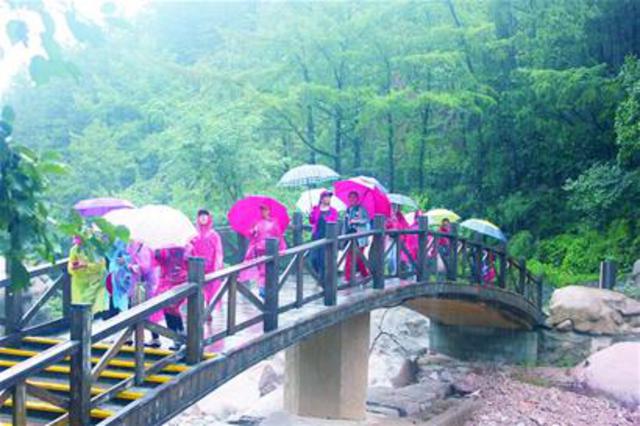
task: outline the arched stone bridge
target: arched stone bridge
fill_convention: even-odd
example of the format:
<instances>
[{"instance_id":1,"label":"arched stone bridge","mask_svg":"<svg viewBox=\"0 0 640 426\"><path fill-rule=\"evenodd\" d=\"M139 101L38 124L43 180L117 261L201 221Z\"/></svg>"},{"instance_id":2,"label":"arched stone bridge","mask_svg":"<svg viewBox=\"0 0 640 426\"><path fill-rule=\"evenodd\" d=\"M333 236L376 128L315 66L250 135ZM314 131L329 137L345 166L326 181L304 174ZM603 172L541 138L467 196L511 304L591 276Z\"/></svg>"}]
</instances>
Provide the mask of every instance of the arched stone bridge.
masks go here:
<instances>
[{"instance_id":1,"label":"arched stone bridge","mask_svg":"<svg viewBox=\"0 0 640 426\"><path fill-rule=\"evenodd\" d=\"M294 222L293 248L278 253L276 240L267 241L267 256L233 265L205 277L201 258L189 259L189 282L141 303L113 318L92 324L88 306L71 305L69 283L65 262L32 270L32 277L55 277L38 300L25 303L22 293L11 288L7 280L0 283L5 290L5 335L0 342L0 420L15 424L49 424L160 425L251 366L283 349L287 350L285 397L286 408L296 414L338 418L359 418L364 415L367 380L367 362L369 339L369 311L404 304L440 324L439 340L443 341L449 333L458 333L468 327L488 327L515 330L531 330L544 321L541 311L542 286L521 261L512 258L501 248L491 247L451 234L441 234L429 230L424 220L416 230L385 231L383 217L376 218L373 230L364 233L338 235L336 224L328 224L326 239L302 244L302 228L299 216ZM186 298L185 314L187 329L185 337L149 320L152 314ZM417 259L407 256L410 268L392 276L385 273L385 257L407 255L406 238L418 239ZM251 285L237 281L240 271L263 264L266 272L266 293L263 300ZM340 279L347 252L362 259L371 273L366 279L353 274L350 283ZM165 341L172 340L185 344L178 352L143 347L145 330L159 333ZM308 258L313 250L324 250L325 268L321 278L309 265ZM222 283L212 302L205 307L201 286L216 279ZM40 310L59 299L59 318L38 323ZM453 249L444 259L437 254L437 241L446 238ZM366 237L372 242L367 254L354 241ZM495 275L488 281L483 280L482 267L494 267ZM56 339L44 335L60 329L69 331Z\"/></svg>"}]
</instances>

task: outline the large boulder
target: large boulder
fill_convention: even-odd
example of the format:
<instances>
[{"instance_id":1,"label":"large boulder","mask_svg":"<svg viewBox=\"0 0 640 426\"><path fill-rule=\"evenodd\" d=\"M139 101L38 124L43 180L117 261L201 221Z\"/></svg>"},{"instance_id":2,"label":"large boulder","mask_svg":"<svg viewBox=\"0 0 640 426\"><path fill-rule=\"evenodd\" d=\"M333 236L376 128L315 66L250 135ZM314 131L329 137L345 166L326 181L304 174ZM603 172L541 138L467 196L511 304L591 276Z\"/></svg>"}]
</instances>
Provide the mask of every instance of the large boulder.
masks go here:
<instances>
[{"instance_id":1,"label":"large boulder","mask_svg":"<svg viewBox=\"0 0 640 426\"><path fill-rule=\"evenodd\" d=\"M625 296L615 291L578 286L568 286L554 291L550 303L550 316L548 320L549 325L566 331L572 329L579 332L595 334L617 334L633 332L640 332L640 302Z\"/></svg>"},{"instance_id":2,"label":"large boulder","mask_svg":"<svg viewBox=\"0 0 640 426\"><path fill-rule=\"evenodd\" d=\"M592 355L574 371L576 378L585 387L591 391L605 395L629 406L640 406L640 342L622 342L613 345Z\"/></svg>"},{"instance_id":3,"label":"large boulder","mask_svg":"<svg viewBox=\"0 0 640 426\"><path fill-rule=\"evenodd\" d=\"M636 260L633 266L632 275L633 282L635 285L640 287L640 259Z\"/></svg>"}]
</instances>

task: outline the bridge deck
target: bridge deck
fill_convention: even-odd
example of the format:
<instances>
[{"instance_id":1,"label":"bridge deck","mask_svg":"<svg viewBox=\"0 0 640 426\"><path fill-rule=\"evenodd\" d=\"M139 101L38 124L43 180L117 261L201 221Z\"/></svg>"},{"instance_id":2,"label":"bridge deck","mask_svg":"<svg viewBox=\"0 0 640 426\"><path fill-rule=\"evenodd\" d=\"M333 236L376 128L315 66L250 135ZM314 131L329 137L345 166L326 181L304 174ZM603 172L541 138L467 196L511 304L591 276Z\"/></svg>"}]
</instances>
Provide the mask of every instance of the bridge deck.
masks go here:
<instances>
[{"instance_id":1,"label":"bridge deck","mask_svg":"<svg viewBox=\"0 0 640 426\"><path fill-rule=\"evenodd\" d=\"M436 258L426 255L434 250L435 238L425 238L432 232L423 227L413 232L419 234L419 257L409 263L417 274L404 278L384 276L384 260L391 252L385 245L385 238L391 239L397 255L405 249L401 237L409 232L384 231L383 223L377 220L375 229L366 233L374 241L367 255L354 243L365 234L337 236L336 227L328 226L328 238L278 253L276 240L269 241L267 256L226 268L204 277L201 259L190 260L189 282L140 304L110 320L96 322L90 327L87 307L69 305L69 280L64 274L54 280L49 290L17 320L7 318L7 323L21 326L0 341L0 422L19 424L111 424L150 425L162 423L253 364L322 330L360 313L422 299L429 302L413 308L442 322L455 321L458 315L455 307L473 308L467 318L478 320L480 308L510 327L531 327L541 322L539 284L523 266L502 252L452 236L446 236L457 249L447 262L445 271L434 269ZM177 335L162 325L149 322L150 315L186 298L186 336ZM362 259L372 273L368 279L355 279L348 284L338 281L338 270L344 263L346 255L338 252L338 243L346 245L345 251ZM36 311L60 288L62 292L64 317L50 324L30 326ZM266 272L266 296L260 299L256 288L237 282L240 271L263 264ZM497 257L496 279L484 285L477 274L482 249ZM160 332L165 348L174 340L184 343L178 352L142 348L143 339L151 331ZM319 280L307 263L312 250L325 250L327 272L323 280ZM221 282L212 304L204 307L200 286L213 281ZM47 328L71 324L71 332L58 336L57 340L42 337ZM63 264L39 269L42 274L65 268ZM206 321L207 312L212 312L212 321Z\"/></svg>"}]
</instances>

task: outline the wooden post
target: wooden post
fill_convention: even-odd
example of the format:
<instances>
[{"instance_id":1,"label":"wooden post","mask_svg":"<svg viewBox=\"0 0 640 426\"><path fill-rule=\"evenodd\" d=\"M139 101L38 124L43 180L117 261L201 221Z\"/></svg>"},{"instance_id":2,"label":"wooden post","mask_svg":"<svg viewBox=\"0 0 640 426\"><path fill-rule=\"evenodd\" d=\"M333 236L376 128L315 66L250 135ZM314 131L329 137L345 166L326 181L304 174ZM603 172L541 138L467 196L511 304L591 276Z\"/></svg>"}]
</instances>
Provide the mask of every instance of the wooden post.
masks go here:
<instances>
[{"instance_id":1,"label":"wooden post","mask_svg":"<svg viewBox=\"0 0 640 426\"><path fill-rule=\"evenodd\" d=\"M294 246L302 245L303 240L303 217L301 212L296 211L293 215L293 242Z\"/></svg>"},{"instance_id":2,"label":"wooden post","mask_svg":"<svg viewBox=\"0 0 640 426\"><path fill-rule=\"evenodd\" d=\"M70 275L67 270L66 265L63 270L62 287L62 301L63 317L68 325L70 323L70 319L71 297L71 279Z\"/></svg>"},{"instance_id":3,"label":"wooden post","mask_svg":"<svg viewBox=\"0 0 640 426\"><path fill-rule=\"evenodd\" d=\"M145 335L143 323L141 322L135 325L134 337L135 353L134 351L135 378L134 380L136 385L142 385L144 381L145 369L144 363L145 361L144 341ZM134 305L137 305L143 302L145 298L144 293L144 288L141 282L137 282L134 297Z\"/></svg>"},{"instance_id":4,"label":"wooden post","mask_svg":"<svg viewBox=\"0 0 640 426\"><path fill-rule=\"evenodd\" d=\"M482 255L483 247L481 235L477 234L474 239L477 245L471 247L475 247L474 252L473 260L474 268L474 276L473 278L475 283L480 284L482 283Z\"/></svg>"},{"instance_id":5,"label":"wooden post","mask_svg":"<svg viewBox=\"0 0 640 426\"><path fill-rule=\"evenodd\" d=\"M418 282L429 282L428 253L428 217L424 216L418 216L418 251L416 261L416 276Z\"/></svg>"},{"instance_id":6,"label":"wooden post","mask_svg":"<svg viewBox=\"0 0 640 426\"><path fill-rule=\"evenodd\" d=\"M304 264L305 260L303 255L296 255L295 264L296 294L296 307L299 308L302 306L304 295ZM303 242L303 217L301 212L295 212L293 218L294 246L300 246Z\"/></svg>"},{"instance_id":7,"label":"wooden post","mask_svg":"<svg viewBox=\"0 0 640 426\"><path fill-rule=\"evenodd\" d=\"M227 301L228 304L227 309L227 335L232 335L235 333L236 325L236 318L237 296L237 274L232 274L229 278L229 285Z\"/></svg>"},{"instance_id":8,"label":"wooden post","mask_svg":"<svg viewBox=\"0 0 640 426\"><path fill-rule=\"evenodd\" d=\"M382 215L377 215L374 219L374 230L379 232L373 236L372 246L369 253L369 257L372 270L371 270L373 282L372 287L375 289L384 289L385 285L384 267L385 260L384 256L385 234L385 217Z\"/></svg>"},{"instance_id":9,"label":"wooden post","mask_svg":"<svg viewBox=\"0 0 640 426\"><path fill-rule=\"evenodd\" d=\"M5 288L5 318L6 322L5 329L5 335L8 336L21 331L21 322L23 314L22 303L22 289L18 288L11 280ZM6 276L11 278L10 261L7 259L5 267ZM18 342L22 341L18 338Z\"/></svg>"},{"instance_id":10,"label":"wooden post","mask_svg":"<svg viewBox=\"0 0 640 426\"><path fill-rule=\"evenodd\" d=\"M520 269L519 273L518 288L518 293L524 296L526 296L526 272L527 274L526 265L526 259L522 257L521 257L519 261Z\"/></svg>"},{"instance_id":11,"label":"wooden post","mask_svg":"<svg viewBox=\"0 0 640 426\"><path fill-rule=\"evenodd\" d=\"M71 355L70 366L70 406L69 421L71 426L84 426L90 424L91 385L91 324L92 320L91 305L87 304L73 304L71 308L70 338L79 343L78 349Z\"/></svg>"},{"instance_id":12,"label":"wooden post","mask_svg":"<svg viewBox=\"0 0 640 426\"><path fill-rule=\"evenodd\" d=\"M325 250L324 257L325 266L324 269L324 302L326 306L331 306L336 305L337 301L338 263L338 242L337 238L338 234L337 223L326 223L326 233L325 237L328 241L327 245L321 249Z\"/></svg>"},{"instance_id":13,"label":"wooden post","mask_svg":"<svg viewBox=\"0 0 640 426\"><path fill-rule=\"evenodd\" d=\"M14 385L12 396L12 401L13 405L12 410L12 425L17 426L27 426L27 420L26 401L27 397L26 390L26 385L24 381L20 381Z\"/></svg>"},{"instance_id":14,"label":"wooden post","mask_svg":"<svg viewBox=\"0 0 640 426\"><path fill-rule=\"evenodd\" d=\"M199 257L190 257L188 260L188 282L197 284L198 288L187 297L187 336L186 359L187 364L195 364L201 362L203 351L203 321L204 303L203 288L205 276L204 273L204 259Z\"/></svg>"},{"instance_id":15,"label":"wooden post","mask_svg":"<svg viewBox=\"0 0 640 426\"><path fill-rule=\"evenodd\" d=\"M617 266L615 262L610 260L605 260L600 263L599 288L604 289L613 289L616 283Z\"/></svg>"},{"instance_id":16,"label":"wooden post","mask_svg":"<svg viewBox=\"0 0 640 426\"><path fill-rule=\"evenodd\" d=\"M498 257L500 263L498 277L498 286L501 288L505 288L506 281L507 261L508 261L507 246L508 245L504 244L501 252Z\"/></svg>"},{"instance_id":17,"label":"wooden post","mask_svg":"<svg viewBox=\"0 0 640 426\"><path fill-rule=\"evenodd\" d=\"M350 257L349 271L350 275L348 285L350 286L354 286L356 282L356 268L358 259L357 255L358 245L358 238L354 238L349 241L349 248L348 246L349 253L346 255ZM345 262L345 274L346 272L346 264Z\"/></svg>"},{"instance_id":18,"label":"wooden post","mask_svg":"<svg viewBox=\"0 0 640 426\"><path fill-rule=\"evenodd\" d=\"M265 267L265 298L264 302L265 306L264 319L264 332L272 331L278 328L278 305L279 283L278 262L279 240L274 238L268 238L266 241L266 256L272 256L272 260L266 262Z\"/></svg>"},{"instance_id":19,"label":"wooden post","mask_svg":"<svg viewBox=\"0 0 640 426\"><path fill-rule=\"evenodd\" d=\"M449 281L456 281L458 272L458 225L455 223L451 223L451 236L449 240L449 253L448 266L447 273Z\"/></svg>"}]
</instances>

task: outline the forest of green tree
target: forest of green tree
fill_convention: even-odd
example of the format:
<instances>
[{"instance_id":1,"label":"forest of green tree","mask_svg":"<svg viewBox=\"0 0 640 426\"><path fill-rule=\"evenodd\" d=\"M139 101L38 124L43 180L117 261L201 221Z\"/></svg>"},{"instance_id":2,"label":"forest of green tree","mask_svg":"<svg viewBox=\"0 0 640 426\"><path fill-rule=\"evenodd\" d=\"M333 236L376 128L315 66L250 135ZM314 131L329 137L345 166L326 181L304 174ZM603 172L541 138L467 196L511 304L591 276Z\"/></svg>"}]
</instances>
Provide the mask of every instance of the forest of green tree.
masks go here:
<instances>
[{"instance_id":1,"label":"forest of green tree","mask_svg":"<svg viewBox=\"0 0 640 426\"><path fill-rule=\"evenodd\" d=\"M373 175L393 191L412 195L424 208L447 207L466 217L482 217L497 223L510 237L510 251L530 258L529 265L559 285L592 278L602 258L616 259L625 269L640 256L640 42L640 0L427 0L423 1L337 2L153 2L131 23L114 19L104 27L72 27L82 44L63 52L67 72L32 64L30 76L21 76L3 100L15 109L14 139L33 149L59 151L71 170L54 181L49 196L59 215L84 197L114 195L139 203L168 203L191 213L199 206L211 207L220 223L232 202L246 193L268 193L290 202L297 196L274 185L283 172L296 165L315 162L328 165L344 176Z\"/></svg>"}]
</instances>

